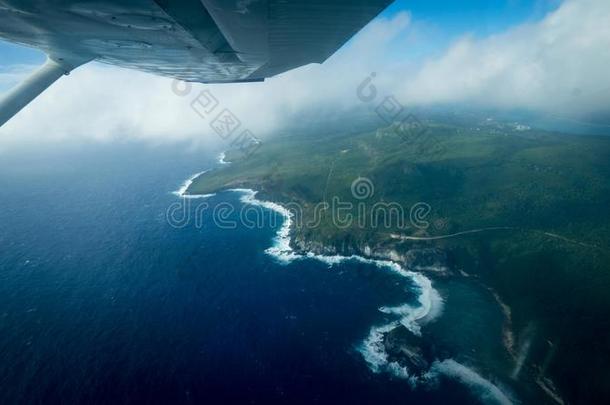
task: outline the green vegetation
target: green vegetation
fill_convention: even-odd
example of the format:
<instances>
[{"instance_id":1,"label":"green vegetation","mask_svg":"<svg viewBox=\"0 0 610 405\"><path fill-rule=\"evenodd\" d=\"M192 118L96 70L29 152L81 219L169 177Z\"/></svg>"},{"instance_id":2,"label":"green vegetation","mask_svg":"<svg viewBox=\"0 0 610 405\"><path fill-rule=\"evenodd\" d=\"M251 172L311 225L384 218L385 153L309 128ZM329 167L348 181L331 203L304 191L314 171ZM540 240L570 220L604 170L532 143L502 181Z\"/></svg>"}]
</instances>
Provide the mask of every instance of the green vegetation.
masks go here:
<instances>
[{"instance_id":1,"label":"green vegetation","mask_svg":"<svg viewBox=\"0 0 610 405\"><path fill-rule=\"evenodd\" d=\"M324 201L331 203L333 198L365 206L365 216L370 219L375 202L394 202L405 208L408 220L409 208L420 201L430 206L426 227L392 221L388 227L355 221L348 227L336 227L331 209L322 210L318 227L301 226L294 228L295 246L310 249L324 245L338 252L362 252L365 246L372 247L372 253L392 249L400 254L418 246L434 246L447 252L454 275L467 275L493 289L511 309L515 344L512 353L516 360L522 352L526 354L526 363L520 376L552 390L551 378L562 397L577 403L595 403L610 396L610 295L610 138L559 134L535 130L519 131L510 126L487 122L475 126L430 123L424 136L403 139L390 129L354 134L320 134L305 137L283 136L266 143L251 158L240 160L237 153L227 155L234 163L199 177L187 191L192 194L209 193L233 187L247 187L259 190L265 198L284 203L297 203L302 206L303 224L313 221L316 205ZM352 181L363 177L371 180L375 193L362 200L355 199L351 190ZM392 235L427 237L450 234L489 227L511 227L428 241L401 240Z\"/></svg>"}]
</instances>

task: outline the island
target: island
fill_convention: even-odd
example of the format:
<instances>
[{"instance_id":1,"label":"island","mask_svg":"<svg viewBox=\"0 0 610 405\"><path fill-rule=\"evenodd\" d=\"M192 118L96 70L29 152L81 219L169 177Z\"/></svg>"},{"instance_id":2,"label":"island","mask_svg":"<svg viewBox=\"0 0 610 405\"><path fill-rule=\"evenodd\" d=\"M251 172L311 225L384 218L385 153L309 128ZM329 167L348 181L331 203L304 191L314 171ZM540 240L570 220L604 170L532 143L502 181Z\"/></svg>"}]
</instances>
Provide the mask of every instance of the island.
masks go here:
<instances>
[{"instance_id":1,"label":"island","mask_svg":"<svg viewBox=\"0 0 610 405\"><path fill-rule=\"evenodd\" d=\"M267 141L253 154L245 157L237 150L228 150L223 158L228 163L195 178L184 193L193 195L210 194L236 188L257 190L257 198L295 209L290 231L290 243L295 252L329 255L352 255L392 261L436 280L459 279L487 291L503 315L501 337L506 359L500 360L471 353L481 367L504 377L524 399L550 403L598 403L601 398L610 398L610 353L607 348L610 332L610 137L557 133L489 119L466 121L425 119L415 128L394 124L370 130L329 133L281 134ZM421 337L415 337L399 325L384 334L384 343L392 358L412 369L427 369L430 362L442 360L442 351L423 330Z\"/></svg>"}]
</instances>

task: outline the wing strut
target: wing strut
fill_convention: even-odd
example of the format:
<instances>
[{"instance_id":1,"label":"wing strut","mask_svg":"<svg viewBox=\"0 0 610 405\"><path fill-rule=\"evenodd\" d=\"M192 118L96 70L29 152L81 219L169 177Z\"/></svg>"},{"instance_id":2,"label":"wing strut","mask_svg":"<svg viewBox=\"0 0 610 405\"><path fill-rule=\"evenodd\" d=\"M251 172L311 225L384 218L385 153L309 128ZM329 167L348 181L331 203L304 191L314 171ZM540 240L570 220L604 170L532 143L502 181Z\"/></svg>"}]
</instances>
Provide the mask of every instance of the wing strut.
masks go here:
<instances>
[{"instance_id":1,"label":"wing strut","mask_svg":"<svg viewBox=\"0 0 610 405\"><path fill-rule=\"evenodd\" d=\"M0 98L0 127L3 125L40 94L49 87L63 75L68 75L70 71L87 61L85 60L77 62L79 63L68 62L60 58L56 60L51 58L47 58L46 62L21 83L7 92L7 94Z\"/></svg>"}]
</instances>

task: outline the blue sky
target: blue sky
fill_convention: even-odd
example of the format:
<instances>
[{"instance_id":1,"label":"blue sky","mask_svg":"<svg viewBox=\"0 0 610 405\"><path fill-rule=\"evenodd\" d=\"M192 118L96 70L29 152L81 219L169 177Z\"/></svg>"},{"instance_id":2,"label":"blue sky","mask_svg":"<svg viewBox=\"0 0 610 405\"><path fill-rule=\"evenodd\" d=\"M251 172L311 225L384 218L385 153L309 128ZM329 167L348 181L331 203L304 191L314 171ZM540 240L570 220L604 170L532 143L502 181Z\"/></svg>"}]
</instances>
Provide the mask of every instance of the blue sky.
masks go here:
<instances>
[{"instance_id":1,"label":"blue sky","mask_svg":"<svg viewBox=\"0 0 610 405\"><path fill-rule=\"evenodd\" d=\"M383 14L392 14L404 9L411 12L415 20L424 21L440 27L449 35L458 35L465 32L471 32L477 35L485 36L505 29L525 21L534 21L543 17L549 11L556 8L560 4L560 0L465 0L461 1L451 0L436 1L432 0L396 0Z\"/></svg>"},{"instance_id":2,"label":"blue sky","mask_svg":"<svg viewBox=\"0 0 610 405\"><path fill-rule=\"evenodd\" d=\"M16 64L40 64L44 61L45 57L43 53L37 50L26 47L13 44L8 42L0 41L1 66L6 66Z\"/></svg>"}]
</instances>

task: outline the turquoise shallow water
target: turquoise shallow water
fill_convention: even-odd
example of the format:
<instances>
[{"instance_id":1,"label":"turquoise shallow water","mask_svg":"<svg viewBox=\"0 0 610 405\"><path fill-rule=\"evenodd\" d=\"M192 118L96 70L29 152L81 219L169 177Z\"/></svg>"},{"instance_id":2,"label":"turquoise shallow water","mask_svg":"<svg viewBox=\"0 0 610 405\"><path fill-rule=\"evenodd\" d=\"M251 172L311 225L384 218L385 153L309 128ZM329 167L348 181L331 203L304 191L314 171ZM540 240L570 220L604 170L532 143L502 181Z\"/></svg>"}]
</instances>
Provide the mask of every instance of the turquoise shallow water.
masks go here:
<instances>
[{"instance_id":1,"label":"turquoise shallow water","mask_svg":"<svg viewBox=\"0 0 610 405\"><path fill-rule=\"evenodd\" d=\"M166 210L178 199L171 194L188 175L215 165L213 158L183 152L181 148L150 149L137 145L87 147L59 152L30 152L5 158L0 164L0 395L0 403L322 403L472 403L477 397L466 386L448 378L435 388L412 390L408 382L386 373L373 374L357 349L374 324L382 324L390 319L377 308L417 301L417 292L400 277L371 264L351 262L329 266L313 259L281 265L265 253L282 221L278 214L266 209L261 229L220 229L208 219L213 207L224 201L240 207L238 195L227 193L206 200L210 207L203 212L201 226L191 222L178 229L166 221ZM448 308L443 316L430 327L431 339L443 334L453 322L445 316L462 317ZM486 320L475 314L472 328ZM462 348L449 339L451 351ZM497 320L496 312L484 316ZM187 210L197 210L196 202Z\"/></svg>"}]
</instances>

